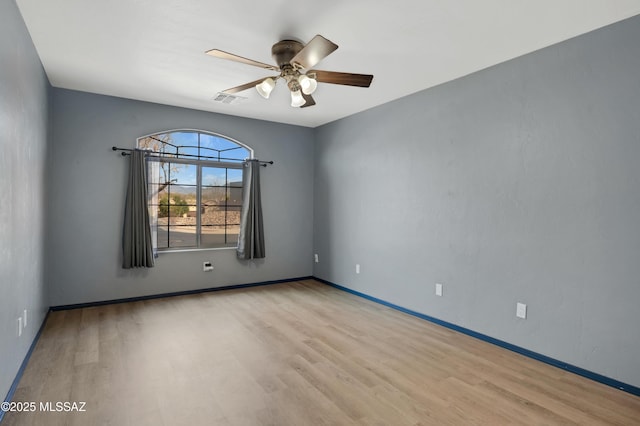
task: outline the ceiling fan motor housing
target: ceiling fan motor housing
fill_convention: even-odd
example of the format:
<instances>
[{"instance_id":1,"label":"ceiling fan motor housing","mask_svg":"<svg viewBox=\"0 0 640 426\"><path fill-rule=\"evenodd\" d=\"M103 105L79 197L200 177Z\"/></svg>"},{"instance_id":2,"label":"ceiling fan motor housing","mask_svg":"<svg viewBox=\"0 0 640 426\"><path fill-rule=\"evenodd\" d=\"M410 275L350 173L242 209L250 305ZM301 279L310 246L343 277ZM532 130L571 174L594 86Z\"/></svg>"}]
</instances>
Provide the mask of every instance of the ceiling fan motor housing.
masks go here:
<instances>
[{"instance_id":1,"label":"ceiling fan motor housing","mask_svg":"<svg viewBox=\"0 0 640 426\"><path fill-rule=\"evenodd\" d=\"M290 61L297 53L301 51L304 46L303 44L297 41L293 40L282 40L272 46L272 56L277 64L281 69L291 66Z\"/></svg>"}]
</instances>

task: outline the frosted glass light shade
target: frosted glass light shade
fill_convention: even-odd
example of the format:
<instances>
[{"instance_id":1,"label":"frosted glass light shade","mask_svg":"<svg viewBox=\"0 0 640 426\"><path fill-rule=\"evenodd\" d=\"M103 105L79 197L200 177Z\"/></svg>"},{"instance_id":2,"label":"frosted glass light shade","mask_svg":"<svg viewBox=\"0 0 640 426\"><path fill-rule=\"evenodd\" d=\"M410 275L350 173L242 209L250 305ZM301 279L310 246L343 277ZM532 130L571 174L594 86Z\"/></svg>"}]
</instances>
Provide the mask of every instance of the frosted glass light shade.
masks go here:
<instances>
[{"instance_id":1,"label":"frosted glass light shade","mask_svg":"<svg viewBox=\"0 0 640 426\"><path fill-rule=\"evenodd\" d=\"M316 90L317 86L317 82L315 79L311 78L306 75L303 74L298 77L298 81L300 85L302 92L307 95L310 95Z\"/></svg>"},{"instance_id":2,"label":"frosted glass light shade","mask_svg":"<svg viewBox=\"0 0 640 426\"><path fill-rule=\"evenodd\" d=\"M299 107L305 104L306 102L300 90L296 90L291 92L291 101L292 99L291 106L294 107Z\"/></svg>"},{"instance_id":3,"label":"frosted glass light shade","mask_svg":"<svg viewBox=\"0 0 640 426\"><path fill-rule=\"evenodd\" d=\"M268 99L275 86L275 81L270 77L264 80L260 83L255 86L259 94L266 99Z\"/></svg>"}]
</instances>

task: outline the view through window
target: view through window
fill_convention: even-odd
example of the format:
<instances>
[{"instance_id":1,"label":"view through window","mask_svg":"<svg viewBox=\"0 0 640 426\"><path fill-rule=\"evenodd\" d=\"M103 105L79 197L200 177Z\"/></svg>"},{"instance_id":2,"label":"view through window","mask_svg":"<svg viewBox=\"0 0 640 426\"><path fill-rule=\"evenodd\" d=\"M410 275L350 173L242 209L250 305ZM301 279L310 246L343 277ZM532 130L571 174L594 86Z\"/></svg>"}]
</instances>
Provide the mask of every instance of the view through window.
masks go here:
<instances>
[{"instance_id":1,"label":"view through window","mask_svg":"<svg viewBox=\"0 0 640 426\"><path fill-rule=\"evenodd\" d=\"M253 157L250 148L223 136L200 131L180 130L143 137L138 140L138 148L153 151L149 157L149 208L155 243L158 250L172 250L204 248L237 247L242 201L242 184L243 160Z\"/></svg>"}]
</instances>

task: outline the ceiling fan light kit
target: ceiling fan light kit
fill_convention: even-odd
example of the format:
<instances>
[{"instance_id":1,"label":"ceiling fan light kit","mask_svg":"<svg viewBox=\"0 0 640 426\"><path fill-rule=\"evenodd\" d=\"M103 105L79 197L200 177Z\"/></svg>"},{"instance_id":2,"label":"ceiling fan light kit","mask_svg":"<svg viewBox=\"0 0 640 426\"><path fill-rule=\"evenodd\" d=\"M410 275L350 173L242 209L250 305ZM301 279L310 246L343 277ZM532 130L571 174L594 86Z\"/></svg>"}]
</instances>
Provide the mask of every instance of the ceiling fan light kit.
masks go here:
<instances>
[{"instance_id":1,"label":"ceiling fan light kit","mask_svg":"<svg viewBox=\"0 0 640 426\"><path fill-rule=\"evenodd\" d=\"M298 91L291 91L291 106L294 107L299 107L303 106L306 102L300 90L296 90Z\"/></svg>"},{"instance_id":2,"label":"ceiling fan light kit","mask_svg":"<svg viewBox=\"0 0 640 426\"><path fill-rule=\"evenodd\" d=\"M257 91L260 95L266 99L268 99L275 86L276 83L274 79L270 77L269 77L264 80L256 85L255 87Z\"/></svg>"},{"instance_id":3,"label":"ceiling fan light kit","mask_svg":"<svg viewBox=\"0 0 640 426\"><path fill-rule=\"evenodd\" d=\"M278 65L278 67L249 59L216 49L209 50L205 53L215 57L221 58L280 72L278 76L268 77L225 90L221 93L232 94L254 87L261 96L268 99L276 84L278 78L284 79L291 93L291 107L306 107L315 105L315 101L311 95L315 92L318 82L361 87L369 87L374 75L355 74L329 71L311 70L311 68L338 48L339 46L318 34L306 45L294 40L282 40L272 46L272 56Z\"/></svg>"},{"instance_id":4,"label":"ceiling fan light kit","mask_svg":"<svg viewBox=\"0 0 640 426\"><path fill-rule=\"evenodd\" d=\"M302 74L298 77L298 81L300 85L301 89L304 94L311 95L316 90L317 86L317 82L315 79L308 76L304 74Z\"/></svg>"}]
</instances>

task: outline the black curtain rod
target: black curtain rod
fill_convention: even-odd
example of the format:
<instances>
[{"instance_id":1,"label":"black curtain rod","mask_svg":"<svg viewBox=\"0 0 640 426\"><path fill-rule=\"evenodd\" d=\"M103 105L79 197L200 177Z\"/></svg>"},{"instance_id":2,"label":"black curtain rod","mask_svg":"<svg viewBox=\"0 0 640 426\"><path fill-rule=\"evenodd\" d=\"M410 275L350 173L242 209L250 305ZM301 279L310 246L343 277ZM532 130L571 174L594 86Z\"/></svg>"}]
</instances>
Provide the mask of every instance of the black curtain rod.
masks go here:
<instances>
[{"instance_id":1,"label":"black curtain rod","mask_svg":"<svg viewBox=\"0 0 640 426\"><path fill-rule=\"evenodd\" d=\"M230 161L238 161L242 162L246 161L232 158L217 157L209 156L204 156L189 154L168 154L166 158L171 158L170 156L175 156L175 158L184 157L194 157L200 159L204 158L205 159L225 160ZM134 149L123 148L119 148L114 146L112 148L113 151L122 151L121 154L123 156L130 155L129 153ZM146 155L160 158L164 158L166 157L163 155L154 155L157 154L153 151L145 151ZM259 160L251 159L259 162L265 168L268 164L272 165L275 163L272 161L263 161Z\"/></svg>"}]
</instances>

